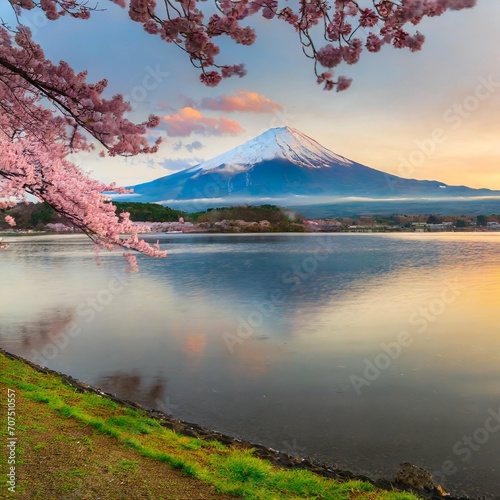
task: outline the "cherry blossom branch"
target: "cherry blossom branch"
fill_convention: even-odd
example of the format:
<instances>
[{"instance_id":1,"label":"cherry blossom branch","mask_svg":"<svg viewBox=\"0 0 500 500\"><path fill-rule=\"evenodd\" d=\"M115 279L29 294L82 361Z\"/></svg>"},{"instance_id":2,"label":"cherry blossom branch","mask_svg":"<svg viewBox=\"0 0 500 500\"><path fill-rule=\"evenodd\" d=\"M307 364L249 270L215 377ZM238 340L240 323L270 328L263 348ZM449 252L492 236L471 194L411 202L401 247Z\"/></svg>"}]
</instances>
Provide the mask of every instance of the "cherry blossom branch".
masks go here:
<instances>
[{"instance_id":1,"label":"cherry blossom branch","mask_svg":"<svg viewBox=\"0 0 500 500\"><path fill-rule=\"evenodd\" d=\"M31 194L46 202L101 246L110 248L116 245L141 252L151 256L162 257L166 254L156 245L151 246L138 238L138 228L131 223L127 214L115 215L115 208L102 192L108 191L127 192L123 189L92 180L77 166L65 159L70 152L90 150L97 141L111 156L156 152L160 140L150 145L145 132L159 123L159 117L150 116L146 122L135 125L124 116L131 109L120 94L108 100L101 97L107 83L104 79L92 85L86 81L86 72L76 73L65 61L55 65L45 58L43 51L31 38L31 32L21 25L14 34L5 27L0 25L0 208L11 207ZM15 224L14 219L8 214L5 221ZM131 234L123 240L121 234Z\"/></svg>"},{"instance_id":2,"label":"cherry blossom branch","mask_svg":"<svg viewBox=\"0 0 500 500\"><path fill-rule=\"evenodd\" d=\"M242 25L243 21L257 14L269 20L277 19L291 25L298 34L302 50L307 57L314 59L314 70L319 83L324 83L325 89L343 90L349 86L350 80L344 77L332 80L333 69L343 63L352 64L358 62L362 51L377 52L385 45L419 51L425 39L420 33L411 34L403 28L408 24L417 25L422 18L438 16L450 10L458 10L473 7L477 0L298 0L298 6L294 9L284 0L213 0L218 14L205 15L206 3L202 0L163 0L165 17L159 14L155 0L109 0L123 7L128 7L129 16L134 21L142 24L146 32L159 36L166 42L174 44L186 52L192 64L201 71L200 79L206 85L215 86L224 78L235 76L243 77L246 73L243 64L222 64L215 61L221 49L214 41L217 36L226 35L238 44L249 45L254 43L256 36L254 28ZM86 19L97 6L91 7L83 1L44 0L37 3L31 0L10 0L16 10L41 8L49 19L53 20L63 15ZM312 41L315 37L311 30L319 33L328 43L322 47ZM355 34L369 29L364 43ZM318 67L327 68L323 73Z\"/></svg>"}]
</instances>

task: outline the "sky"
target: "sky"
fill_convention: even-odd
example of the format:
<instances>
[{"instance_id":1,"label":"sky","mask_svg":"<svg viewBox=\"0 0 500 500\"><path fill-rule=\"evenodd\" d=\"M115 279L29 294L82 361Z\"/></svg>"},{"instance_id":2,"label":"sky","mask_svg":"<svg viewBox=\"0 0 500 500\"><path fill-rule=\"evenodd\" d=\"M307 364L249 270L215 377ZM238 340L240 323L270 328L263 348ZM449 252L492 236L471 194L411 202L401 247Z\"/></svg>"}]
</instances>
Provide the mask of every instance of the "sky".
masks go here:
<instances>
[{"instance_id":1,"label":"sky","mask_svg":"<svg viewBox=\"0 0 500 500\"><path fill-rule=\"evenodd\" d=\"M158 154L129 158L101 158L93 154L80 154L73 159L98 180L126 185L150 181L214 157L274 127L289 126L294 127L336 153L373 168L408 178L438 180L447 184L500 189L500 33L498 26L500 7L498 0L478 0L477 7L426 20L417 27L427 38L422 51L416 53L385 47L377 54L363 53L359 64L341 67L337 73L354 79L351 88L343 92L326 92L316 83L311 60L303 56L296 32L285 23L255 18L250 22L257 29L257 42L249 47L235 45L231 40L221 40L221 63L245 63L248 73L245 77L224 80L218 87L209 88L199 83L199 74L180 49L144 32L141 25L130 21L125 10L105 1L98 4L103 11L94 12L90 21L67 19L49 22L38 13L28 12L23 18L50 59L68 61L77 70L88 70L89 81L108 78L107 94L123 93L133 106L132 119L142 122L151 112L163 118L154 133L165 139ZM12 18L5 3L0 9L2 18Z\"/></svg>"}]
</instances>

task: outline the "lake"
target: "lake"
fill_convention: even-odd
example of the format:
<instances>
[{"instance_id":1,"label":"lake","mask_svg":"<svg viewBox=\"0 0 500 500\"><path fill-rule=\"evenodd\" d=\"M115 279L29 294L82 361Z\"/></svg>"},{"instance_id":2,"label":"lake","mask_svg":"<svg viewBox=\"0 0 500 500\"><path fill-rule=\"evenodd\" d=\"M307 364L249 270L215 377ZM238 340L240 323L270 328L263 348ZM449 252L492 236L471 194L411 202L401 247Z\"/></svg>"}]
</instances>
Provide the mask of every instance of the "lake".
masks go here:
<instances>
[{"instance_id":1,"label":"lake","mask_svg":"<svg viewBox=\"0 0 500 500\"><path fill-rule=\"evenodd\" d=\"M100 263L95 259L90 242L82 235L4 238L11 248L0 253L0 346L10 351L117 395L218 431L298 455L306 456L373 477L394 477L401 462L408 461L432 471L437 481L457 495L500 497L500 233L342 234L150 235L169 251L167 259L138 258L140 272L130 273L120 252L102 252Z\"/></svg>"}]
</instances>

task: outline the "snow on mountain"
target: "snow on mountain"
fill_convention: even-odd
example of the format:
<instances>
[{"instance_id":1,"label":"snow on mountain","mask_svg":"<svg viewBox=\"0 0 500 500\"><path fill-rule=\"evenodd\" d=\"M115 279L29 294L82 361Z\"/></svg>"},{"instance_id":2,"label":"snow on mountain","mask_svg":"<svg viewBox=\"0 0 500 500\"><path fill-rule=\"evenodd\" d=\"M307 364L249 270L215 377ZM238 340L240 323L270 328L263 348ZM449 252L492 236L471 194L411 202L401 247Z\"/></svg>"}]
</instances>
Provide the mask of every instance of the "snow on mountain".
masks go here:
<instances>
[{"instance_id":1,"label":"snow on mountain","mask_svg":"<svg viewBox=\"0 0 500 500\"><path fill-rule=\"evenodd\" d=\"M219 172L233 173L242 172L255 164L276 159L282 159L287 160L299 166L309 168L320 168L338 166L349 167L353 163L346 158L334 153L299 131L290 127L281 127L268 130L259 136L215 157L189 169L192 172L200 170L209 171L217 168Z\"/></svg>"}]
</instances>

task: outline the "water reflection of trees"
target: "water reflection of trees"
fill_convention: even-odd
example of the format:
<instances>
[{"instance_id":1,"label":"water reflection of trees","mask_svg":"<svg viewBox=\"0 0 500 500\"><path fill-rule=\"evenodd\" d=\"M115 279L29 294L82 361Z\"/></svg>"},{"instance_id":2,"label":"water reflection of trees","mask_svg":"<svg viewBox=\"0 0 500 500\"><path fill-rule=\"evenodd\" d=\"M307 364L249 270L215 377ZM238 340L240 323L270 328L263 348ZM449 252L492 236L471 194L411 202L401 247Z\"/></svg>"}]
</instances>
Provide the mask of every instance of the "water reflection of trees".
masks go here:
<instances>
[{"instance_id":1,"label":"water reflection of trees","mask_svg":"<svg viewBox=\"0 0 500 500\"><path fill-rule=\"evenodd\" d=\"M75 314L74 308L64 307L54 307L44 312L34 319L29 320L22 323L13 323L0 326L0 337L4 338L15 338L20 339L20 345L25 349L40 349L48 343L61 343L63 338L67 335L67 329L73 325Z\"/></svg>"},{"instance_id":2,"label":"water reflection of trees","mask_svg":"<svg viewBox=\"0 0 500 500\"><path fill-rule=\"evenodd\" d=\"M161 407L161 402L166 400L167 388L167 378L162 376L157 376L150 382L146 380L146 377L136 372L128 373L118 371L112 374L103 376L99 378L96 384L103 391L113 394L121 399L125 399L136 402L148 408L156 408L160 405Z\"/></svg>"}]
</instances>

